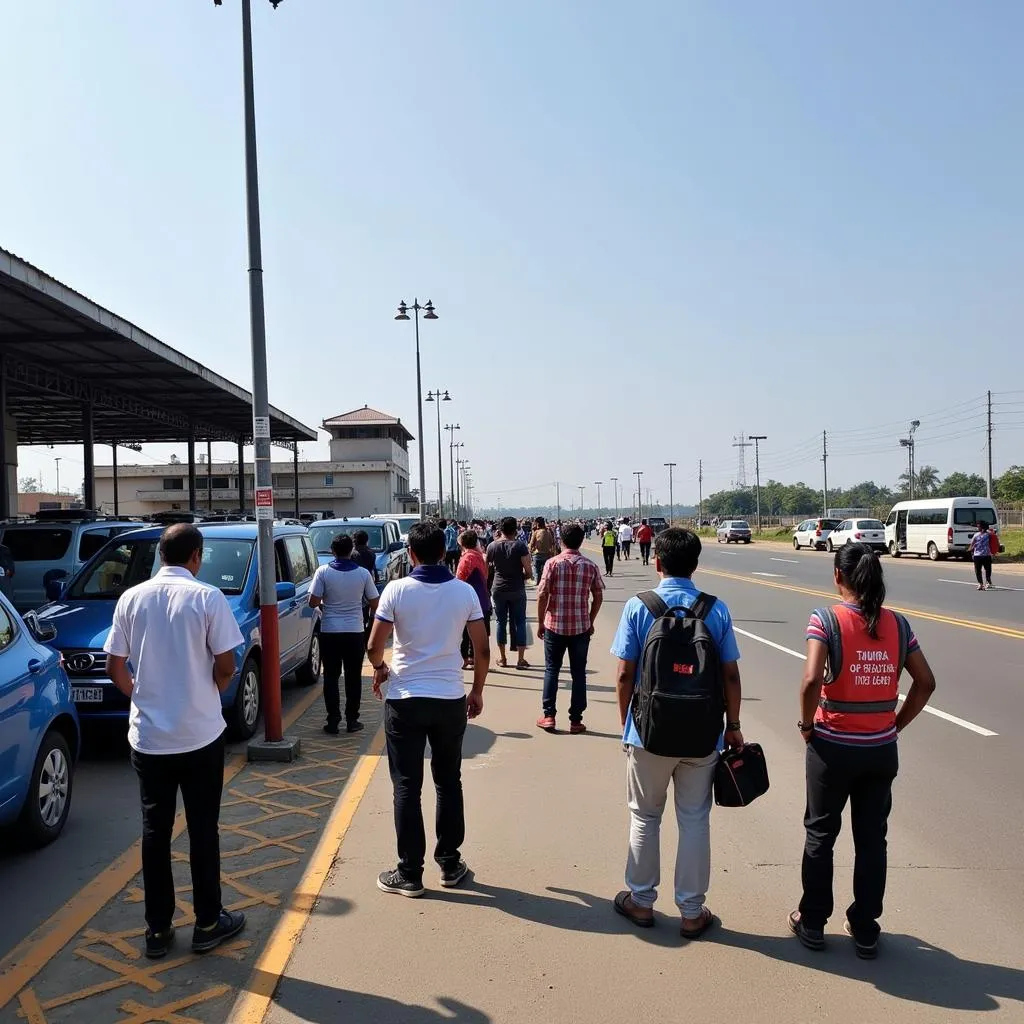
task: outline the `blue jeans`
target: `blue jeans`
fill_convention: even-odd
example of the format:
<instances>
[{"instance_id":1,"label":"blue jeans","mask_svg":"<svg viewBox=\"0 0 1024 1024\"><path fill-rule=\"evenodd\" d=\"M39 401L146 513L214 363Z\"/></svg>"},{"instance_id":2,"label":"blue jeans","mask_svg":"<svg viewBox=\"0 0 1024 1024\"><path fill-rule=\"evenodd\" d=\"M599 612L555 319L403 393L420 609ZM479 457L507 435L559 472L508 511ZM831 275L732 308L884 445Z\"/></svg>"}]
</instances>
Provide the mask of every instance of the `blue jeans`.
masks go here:
<instances>
[{"instance_id":1,"label":"blue jeans","mask_svg":"<svg viewBox=\"0 0 1024 1024\"><path fill-rule=\"evenodd\" d=\"M571 722L580 722L587 707L586 670L590 639L590 634L564 635L544 630L545 670L542 704L544 716L555 717L559 676L565 655L568 651L570 672L572 683L569 716Z\"/></svg>"},{"instance_id":2,"label":"blue jeans","mask_svg":"<svg viewBox=\"0 0 1024 1024\"><path fill-rule=\"evenodd\" d=\"M544 567L550 556L545 555L535 554L533 557L533 569L535 582L539 585L542 575Z\"/></svg>"},{"instance_id":3,"label":"blue jeans","mask_svg":"<svg viewBox=\"0 0 1024 1024\"><path fill-rule=\"evenodd\" d=\"M526 634L526 619L527 599L525 591L521 593L504 595L500 594L493 594L494 611L497 621L496 643L501 647L507 645L507 620L510 624L508 629L511 633L512 649L522 648Z\"/></svg>"}]
</instances>

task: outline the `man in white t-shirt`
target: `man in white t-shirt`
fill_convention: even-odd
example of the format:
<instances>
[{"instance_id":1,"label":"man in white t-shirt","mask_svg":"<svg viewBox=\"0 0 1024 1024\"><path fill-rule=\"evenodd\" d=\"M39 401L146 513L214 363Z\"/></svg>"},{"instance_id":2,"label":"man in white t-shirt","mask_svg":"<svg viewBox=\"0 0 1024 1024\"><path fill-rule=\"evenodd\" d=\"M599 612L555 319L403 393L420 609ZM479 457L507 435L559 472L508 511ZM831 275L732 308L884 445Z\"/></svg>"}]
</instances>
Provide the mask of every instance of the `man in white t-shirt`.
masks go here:
<instances>
[{"instance_id":1,"label":"man in white t-shirt","mask_svg":"<svg viewBox=\"0 0 1024 1024\"><path fill-rule=\"evenodd\" d=\"M633 538L633 531L627 519L619 526L618 533L618 538L623 556L627 561L630 557L630 548Z\"/></svg>"},{"instance_id":2,"label":"man in white t-shirt","mask_svg":"<svg viewBox=\"0 0 1024 1024\"><path fill-rule=\"evenodd\" d=\"M446 551L445 535L433 521L414 524L408 535L410 559L414 567L410 577L390 583L380 599L370 637L368 656L374 671L373 692L386 700L384 722L390 772L393 784L398 857L397 868L380 873L377 883L381 890L410 897L422 896L426 842L421 804L425 744L430 742L432 775L437 792L436 841L434 858L441 868L441 886L456 887L469 871L459 852L466 834L461 776L462 744L468 718L476 718L483 710L483 689L491 656L480 602L471 584L455 578L443 563ZM473 684L467 698L463 681L462 630L468 629L473 648ZM391 668L383 661L386 642L394 634Z\"/></svg>"},{"instance_id":3,"label":"man in white t-shirt","mask_svg":"<svg viewBox=\"0 0 1024 1024\"><path fill-rule=\"evenodd\" d=\"M115 686L131 699L128 736L132 763L139 777L143 820L142 855L146 923L146 956L152 959L166 956L174 936L175 889L171 863L171 838L179 787L187 816L195 916L192 951L206 953L244 928L245 915L222 908L218 827L224 767L223 719L220 695L236 674L235 649L244 640L223 592L194 578L202 566L203 536L193 524L175 524L162 533L159 548L162 567L154 577L121 594L106 643L108 673Z\"/></svg>"}]
</instances>

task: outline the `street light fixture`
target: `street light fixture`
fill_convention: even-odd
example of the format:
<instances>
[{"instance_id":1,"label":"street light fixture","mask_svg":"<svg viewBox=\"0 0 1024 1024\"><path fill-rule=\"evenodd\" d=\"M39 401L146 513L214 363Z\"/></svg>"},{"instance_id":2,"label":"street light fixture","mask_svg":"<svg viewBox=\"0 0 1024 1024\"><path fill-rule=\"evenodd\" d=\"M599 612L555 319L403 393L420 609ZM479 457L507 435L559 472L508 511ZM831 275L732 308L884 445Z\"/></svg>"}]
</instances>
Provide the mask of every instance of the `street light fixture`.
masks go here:
<instances>
[{"instance_id":1,"label":"street light fixture","mask_svg":"<svg viewBox=\"0 0 1024 1024\"><path fill-rule=\"evenodd\" d=\"M914 436L916 431L920 425L920 420L914 419L910 424L908 437L899 439L900 445L908 449L908 475L909 497L911 501L914 497L915 469L915 441Z\"/></svg>"},{"instance_id":2,"label":"street light fixture","mask_svg":"<svg viewBox=\"0 0 1024 1024\"><path fill-rule=\"evenodd\" d=\"M438 517L439 519L444 513L442 454L441 437L440 406L442 402L450 402L451 398L447 389L443 393L438 389L434 391L428 391L425 402L436 402L437 422L437 450L439 482Z\"/></svg>"},{"instance_id":3,"label":"street light fixture","mask_svg":"<svg viewBox=\"0 0 1024 1024\"><path fill-rule=\"evenodd\" d=\"M422 401L421 366L419 335L419 326L420 312L423 311L423 318L429 320L439 319L430 300L421 306L416 298L410 308L403 300L398 307L398 312L394 319L400 321L414 319L415 325L417 409L419 458L419 507L420 519L424 519L425 489L425 468ZM414 311L414 318L408 315L409 308Z\"/></svg>"}]
</instances>

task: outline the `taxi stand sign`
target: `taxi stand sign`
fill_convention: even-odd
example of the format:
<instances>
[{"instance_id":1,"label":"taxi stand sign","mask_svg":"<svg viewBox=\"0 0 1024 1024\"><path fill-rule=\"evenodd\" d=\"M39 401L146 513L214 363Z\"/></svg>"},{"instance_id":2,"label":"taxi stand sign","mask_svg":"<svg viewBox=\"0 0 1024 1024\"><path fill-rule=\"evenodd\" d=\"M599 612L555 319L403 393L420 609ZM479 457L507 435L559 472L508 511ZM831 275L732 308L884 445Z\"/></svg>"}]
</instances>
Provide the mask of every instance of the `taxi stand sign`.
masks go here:
<instances>
[{"instance_id":1,"label":"taxi stand sign","mask_svg":"<svg viewBox=\"0 0 1024 1024\"><path fill-rule=\"evenodd\" d=\"M274 520L274 510L273 491L272 487L257 487L255 491L255 511L257 520Z\"/></svg>"}]
</instances>

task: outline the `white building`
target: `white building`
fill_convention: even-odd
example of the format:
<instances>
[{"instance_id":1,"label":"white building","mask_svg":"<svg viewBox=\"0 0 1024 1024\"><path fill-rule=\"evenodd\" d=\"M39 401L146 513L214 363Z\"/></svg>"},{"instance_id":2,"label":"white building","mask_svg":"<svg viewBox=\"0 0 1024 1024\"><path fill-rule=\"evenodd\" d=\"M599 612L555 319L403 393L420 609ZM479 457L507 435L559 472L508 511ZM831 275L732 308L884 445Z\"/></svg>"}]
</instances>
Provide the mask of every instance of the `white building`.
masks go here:
<instances>
[{"instance_id":1,"label":"white building","mask_svg":"<svg viewBox=\"0 0 1024 1024\"><path fill-rule=\"evenodd\" d=\"M338 516L359 516L386 512L405 513L418 511L417 496L410 493L408 443L413 437L400 420L366 406L323 421L322 427L331 435L329 461L298 461L299 510L303 512L326 512ZM118 512L125 516L189 508L189 469L185 462L176 461L166 464L117 466ZM239 510L239 469L237 461L196 465L196 509L227 512ZM273 481L276 514L295 515L294 465L291 461L274 462ZM105 512L114 512L113 466L95 466L97 506ZM245 510L252 511L254 486L252 463L244 466Z\"/></svg>"}]
</instances>

